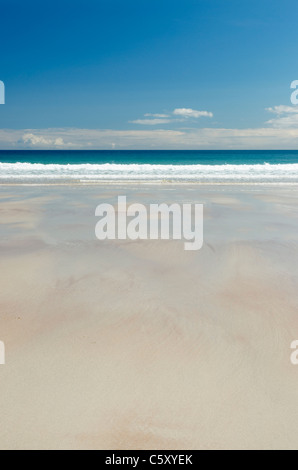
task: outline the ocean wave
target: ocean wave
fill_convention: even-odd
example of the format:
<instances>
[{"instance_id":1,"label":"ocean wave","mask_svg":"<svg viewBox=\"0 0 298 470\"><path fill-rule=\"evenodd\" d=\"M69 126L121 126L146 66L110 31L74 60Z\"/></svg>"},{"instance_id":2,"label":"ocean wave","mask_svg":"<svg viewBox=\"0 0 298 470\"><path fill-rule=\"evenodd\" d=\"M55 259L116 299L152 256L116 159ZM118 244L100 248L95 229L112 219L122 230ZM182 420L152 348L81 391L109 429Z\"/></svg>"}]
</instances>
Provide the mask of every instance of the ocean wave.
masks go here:
<instances>
[{"instance_id":1,"label":"ocean wave","mask_svg":"<svg viewBox=\"0 0 298 470\"><path fill-rule=\"evenodd\" d=\"M118 180L123 181L137 181L141 180L156 181L166 180L206 182L285 182L298 182L298 164L231 164L213 165L193 164L189 165L155 164L116 164L112 163L98 164L70 164L66 165L58 164L24 163L0 163L0 182L33 182L76 181L87 182L91 180L98 181Z\"/></svg>"}]
</instances>

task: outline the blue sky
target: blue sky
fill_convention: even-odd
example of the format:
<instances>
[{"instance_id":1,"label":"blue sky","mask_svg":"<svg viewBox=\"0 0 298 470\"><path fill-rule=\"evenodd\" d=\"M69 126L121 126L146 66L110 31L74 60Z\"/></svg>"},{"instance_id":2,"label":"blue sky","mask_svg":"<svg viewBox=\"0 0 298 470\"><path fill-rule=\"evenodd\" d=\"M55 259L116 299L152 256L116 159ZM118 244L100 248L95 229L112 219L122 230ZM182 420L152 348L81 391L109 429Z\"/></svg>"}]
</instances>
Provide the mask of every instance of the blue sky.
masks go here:
<instances>
[{"instance_id":1,"label":"blue sky","mask_svg":"<svg viewBox=\"0 0 298 470\"><path fill-rule=\"evenodd\" d=\"M292 133L298 126L298 108L292 109L290 83L298 78L297 61L298 37L297 0L87 0L66 0L42 2L35 0L0 0L1 42L0 80L4 81L6 88L6 104L0 107L0 148L63 148L215 148L254 147L264 148L271 145L282 148L297 147L298 137Z\"/></svg>"}]
</instances>

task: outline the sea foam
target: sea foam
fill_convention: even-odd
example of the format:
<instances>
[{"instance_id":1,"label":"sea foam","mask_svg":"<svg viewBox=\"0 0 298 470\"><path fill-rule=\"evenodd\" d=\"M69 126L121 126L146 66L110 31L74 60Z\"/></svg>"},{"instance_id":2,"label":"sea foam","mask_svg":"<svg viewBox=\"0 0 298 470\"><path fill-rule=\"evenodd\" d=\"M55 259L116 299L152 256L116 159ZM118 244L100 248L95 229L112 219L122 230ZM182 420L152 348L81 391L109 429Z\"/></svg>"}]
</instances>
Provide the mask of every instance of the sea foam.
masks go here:
<instances>
[{"instance_id":1,"label":"sea foam","mask_svg":"<svg viewBox=\"0 0 298 470\"><path fill-rule=\"evenodd\" d=\"M186 165L152 164L70 164L66 165L58 164L18 163L0 163L0 182L11 182L20 183L24 182L41 183L67 181L71 182L106 181L145 181L210 182L241 182L245 183L280 182L298 182L298 164L229 164L215 165L193 164Z\"/></svg>"}]
</instances>

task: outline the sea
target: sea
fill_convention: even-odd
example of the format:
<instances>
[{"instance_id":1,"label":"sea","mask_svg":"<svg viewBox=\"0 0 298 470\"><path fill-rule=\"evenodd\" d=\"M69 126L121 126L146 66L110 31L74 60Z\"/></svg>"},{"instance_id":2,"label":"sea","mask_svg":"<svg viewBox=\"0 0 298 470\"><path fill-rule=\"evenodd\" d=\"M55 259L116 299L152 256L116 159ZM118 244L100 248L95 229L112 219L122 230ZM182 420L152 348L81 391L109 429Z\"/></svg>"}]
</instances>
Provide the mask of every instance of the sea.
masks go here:
<instances>
[{"instance_id":1,"label":"sea","mask_svg":"<svg viewBox=\"0 0 298 470\"><path fill-rule=\"evenodd\" d=\"M110 182L192 182L197 183L262 184L266 183L298 184L298 151L176 151L127 151L0 151L0 184L52 184L71 183L76 184Z\"/></svg>"}]
</instances>

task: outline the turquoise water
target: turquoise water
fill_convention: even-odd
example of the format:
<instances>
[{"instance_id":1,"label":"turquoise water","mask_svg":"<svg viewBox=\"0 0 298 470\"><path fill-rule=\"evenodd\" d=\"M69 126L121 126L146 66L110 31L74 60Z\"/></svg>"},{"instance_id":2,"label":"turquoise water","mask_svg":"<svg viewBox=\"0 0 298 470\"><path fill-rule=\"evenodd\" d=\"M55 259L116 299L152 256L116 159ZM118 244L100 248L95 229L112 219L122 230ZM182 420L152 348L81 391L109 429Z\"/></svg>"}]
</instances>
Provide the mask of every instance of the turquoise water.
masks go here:
<instances>
[{"instance_id":1,"label":"turquoise water","mask_svg":"<svg viewBox=\"0 0 298 470\"><path fill-rule=\"evenodd\" d=\"M214 182L235 182L250 183L281 182L298 183L298 151L0 151L0 183L24 183L86 182L126 180L139 181L162 181L166 180L175 181Z\"/></svg>"},{"instance_id":2,"label":"turquoise water","mask_svg":"<svg viewBox=\"0 0 298 470\"><path fill-rule=\"evenodd\" d=\"M7 163L14 163L18 162L29 163L54 164L84 164L88 163L95 164L111 163L128 164L170 164L179 165L198 164L209 165L232 164L260 164L264 163L277 164L289 164L294 163L298 164L298 150L296 151L0 151L0 162Z\"/></svg>"}]
</instances>

